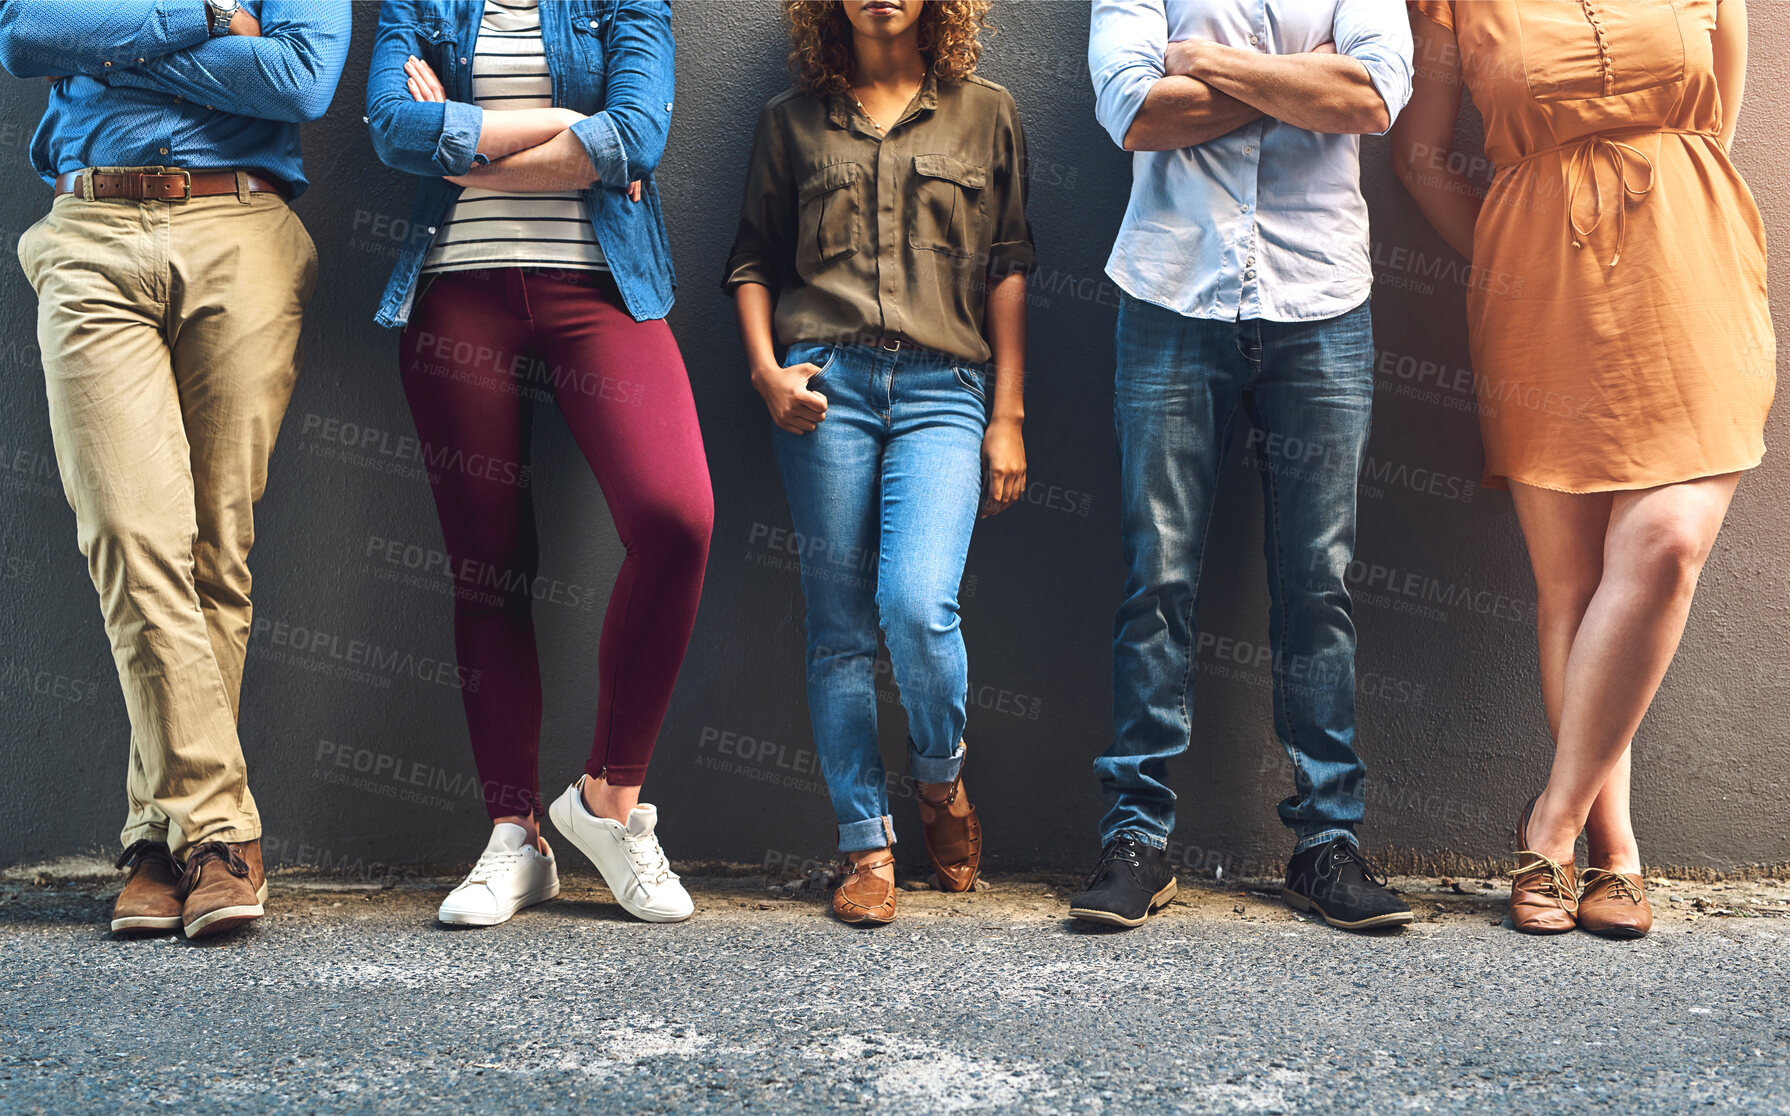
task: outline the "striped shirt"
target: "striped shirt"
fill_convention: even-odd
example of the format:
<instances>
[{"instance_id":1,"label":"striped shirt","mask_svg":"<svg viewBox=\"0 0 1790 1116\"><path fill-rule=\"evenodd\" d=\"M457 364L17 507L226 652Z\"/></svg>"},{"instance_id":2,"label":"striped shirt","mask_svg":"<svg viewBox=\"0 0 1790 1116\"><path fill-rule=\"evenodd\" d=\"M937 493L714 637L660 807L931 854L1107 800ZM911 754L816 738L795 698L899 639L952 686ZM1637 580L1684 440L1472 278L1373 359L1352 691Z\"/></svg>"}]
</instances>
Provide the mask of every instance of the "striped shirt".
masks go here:
<instances>
[{"instance_id":1,"label":"striped shirt","mask_svg":"<svg viewBox=\"0 0 1790 1116\"><path fill-rule=\"evenodd\" d=\"M470 187L464 189L440 227L422 266L425 273L511 266L539 266L602 269L606 267L580 192L510 193ZM486 0L472 66L473 103L485 111L553 106L551 80L544 53L537 0Z\"/></svg>"}]
</instances>

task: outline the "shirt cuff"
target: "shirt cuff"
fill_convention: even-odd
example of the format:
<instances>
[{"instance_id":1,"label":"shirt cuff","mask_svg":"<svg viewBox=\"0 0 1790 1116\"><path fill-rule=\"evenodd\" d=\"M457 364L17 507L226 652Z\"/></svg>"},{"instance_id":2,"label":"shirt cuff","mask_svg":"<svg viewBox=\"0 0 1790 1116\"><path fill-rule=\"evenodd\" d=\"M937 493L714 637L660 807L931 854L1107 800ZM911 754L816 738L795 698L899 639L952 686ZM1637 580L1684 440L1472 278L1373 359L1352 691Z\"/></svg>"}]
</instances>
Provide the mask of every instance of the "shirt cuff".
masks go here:
<instances>
[{"instance_id":1,"label":"shirt cuff","mask_svg":"<svg viewBox=\"0 0 1790 1116\"><path fill-rule=\"evenodd\" d=\"M571 130L582 145L601 185L610 188L625 188L630 182L628 159L619 134L608 111L601 111L574 124Z\"/></svg>"},{"instance_id":2,"label":"shirt cuff","mask_svg":"<svg viewBox=\"0 0 1790 1116\"><path fill-rule=\"evenodd\" d=\"M1013 273L1031 270L1036 264L1035 246L1027 241L992 243L989 251L988 274L1003 278Z\"/></svg>"},{"instance_id":3,"label":"shirt cuff","mask_svg":"<svg viewBox=\"0 0 1790 1116\"><path fill-rule=\"evenodd\" d=\"M441 136L435 154L435 163L445 176L458 176L466 174L475 163L477 145L482 133L484 110L474 105L456 101L447 101L443 106L444 111Z\"/></svg>"},{"instance_id":4,"label":"shirt cuff","mask_svg":"<svg viewBox=\"0 0 1790 1116\"><path fill-rule=\"evenodd\" d=\"M1412 79L1410 67L1403 58L1396 55L1389 58L1377 51L1349 55L1362 64L1367 71L1371 82L1384 101L1388 112L1388 128L1382 134L1389 130L1411 97Z\"/></svg>"},{"instance_id":5,"label":"shirt cuff","mask_svg":"<svg viewBox=\"0 0 1790 1116\"><path fill-rule=\"evenodd\" d=\"M160 8L163 39L168 49L162 53L191 48L205 42L211 37L209 27L209 10L203 0L197 2L165 5Z\"/></svg>"},{"instance_id":6,"label":"shirt cuff","mask_svg":"<svg viewBox=\"0 0 1790 1116\"><path fill-rule=\"evenodd\" d=\"M730 296L739 286L749 283L757 283L775 292L776 282L771 270L759 258L744 256L736 256L729 260L721 285L721 292Z\"/></svg>"}]
</instances>

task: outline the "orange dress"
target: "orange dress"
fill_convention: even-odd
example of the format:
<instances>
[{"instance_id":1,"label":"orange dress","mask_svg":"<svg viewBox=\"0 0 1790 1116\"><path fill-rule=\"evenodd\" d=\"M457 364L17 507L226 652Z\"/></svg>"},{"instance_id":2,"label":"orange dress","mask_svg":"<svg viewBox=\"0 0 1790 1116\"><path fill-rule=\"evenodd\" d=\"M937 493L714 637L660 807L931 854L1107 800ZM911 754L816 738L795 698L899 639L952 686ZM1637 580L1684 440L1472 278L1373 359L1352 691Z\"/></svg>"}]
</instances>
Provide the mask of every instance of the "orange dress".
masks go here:
<instances>
[{"instance_id":1,"label":"orange dress","mask_svg":"<svg viewBox=\"0 0 1790 1116\"><path fill-rule=\"evenodd\" d=\"M1755 201L1720 144L1721 109L1713 65L1717 0L1412 0L1412 8L1456 33L1462 76L1484 120L1487 156L1497 169L1475 230L1468 322L1489 485L1509 480L1574 493L1644 488L1752 468L1764 455L1763 429L1775 388L1775 339L1767 300L1765 231Z\"/></svg>"}]
</instances>

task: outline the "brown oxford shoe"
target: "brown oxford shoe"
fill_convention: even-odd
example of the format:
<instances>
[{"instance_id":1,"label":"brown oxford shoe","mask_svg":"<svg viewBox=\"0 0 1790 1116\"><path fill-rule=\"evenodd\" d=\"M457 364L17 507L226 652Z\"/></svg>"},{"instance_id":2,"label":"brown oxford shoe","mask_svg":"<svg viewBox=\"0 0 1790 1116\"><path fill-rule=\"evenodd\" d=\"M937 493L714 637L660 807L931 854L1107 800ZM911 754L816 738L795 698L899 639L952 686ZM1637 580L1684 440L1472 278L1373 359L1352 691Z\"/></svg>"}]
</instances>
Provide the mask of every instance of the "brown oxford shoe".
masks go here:
<instances>
[{"instance_id":1,"label":"brown oxford shoe","mask_svg":"<svg viewBox=\"0 0 1790 1116\"><path fill-rule=\"evenodd\" d=\"M923 792L917 794L921 819L924 844L942 890L948 892L969 891L978 875L982 845L982 831L975 807L970 805L966 814L958 816L951 813L950 808L964 792L961 772L943 801L933 802Z\"/></svg>"},{"instance_id":2,"label":"brown oxford shoe","mask_svg":"<svg viewBox=\"0 0 1790 1116\"><path fill-rule=\"evenodd\" d=\"M1522 812L1516 830L1517 855L1522 861L1512 873L1510 915L1513 927L1519 931L1532 934L1552 934L1570 931L1578 925L1576 918L1579 904L1575 866L1570 863L1563 865L1527 848L1527 827L1536 799L1531 799Z\"/></svg>"},{"instance_id":3,"label":"brown oxford shoe","mask_svg":"<svg viewBox=\"0 0 1790 1116\"><path fill-rule=\"evenodd\" d=\"M855 925L886 925L895 918L895 885L873 874L873 869L894 865L895 859L891 851L883 849L848 865L848 874L833 895L832 910L841 921Z\"/></svg>"},{"instance_id":4,"label":"brown oxford shoe","mask_svg":"<svg viewBox=\"0 0 1790 1116\"><path fill-rule=\"evenodd\" d=\"M1640 875L1614 872L1594 867L1585 869L1578 907L1577 922L1580 929L1609 938L1632 939L1645 936L1651 928L1653 919L1651 907Z\"/></svg>"},{"instance_id":5,"label":"brown oxford shoe","mask_svg":"<svg viewBox=\"0 0 1790 1116\"><path fill-rule=\"evenodd\" d=\"M182 914L186 936L192 938L220 933L261 917L268 892L258 840L236 843L212 841L200 844L189 850L181 883L185 897Z\"/></svg>"},{"instance_id":6,"label":"brown oxford shoe","mask_svg":"<svg viewBox=\"0 0 1790 1116\"><path fill-rule=\"evenodd\" d=\"M116 901L111 921L111 929L115 934L130 935L176 931L182 926L182 903L179 885L179 870L165 841L142 839L135 842L120 855L115 867L130 869L130 873Z\"/></svg>"}]
</instances>

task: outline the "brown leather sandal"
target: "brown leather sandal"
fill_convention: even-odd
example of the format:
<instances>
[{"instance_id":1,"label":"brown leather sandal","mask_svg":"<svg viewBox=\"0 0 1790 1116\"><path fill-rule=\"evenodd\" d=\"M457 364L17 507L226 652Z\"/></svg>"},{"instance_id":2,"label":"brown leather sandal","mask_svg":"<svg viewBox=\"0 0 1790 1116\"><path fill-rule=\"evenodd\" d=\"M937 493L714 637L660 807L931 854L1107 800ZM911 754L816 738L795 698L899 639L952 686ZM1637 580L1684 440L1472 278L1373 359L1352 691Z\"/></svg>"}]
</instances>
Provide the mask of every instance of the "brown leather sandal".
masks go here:
<instances>
[{"instance_id":1,"label":"brown leather sandal","mask_svg":"<svg viewBox=\"0 0 1790 1116\"><path fill-rule=\"evenodd\" d=\"M1512 871L1510 914L1513 927L1519 931L1532 934L1554 934L1572 930L1578 925L1579 897L1575 866L1570 863L1563 865L1527 848L1527 827L1536 799L1531 799L1522 812L1516 828L1516 840L1519 858L1529 858Z\"/></svg>"},{"instance_id":2,"label":"brown leather sandal","mask_svg":"<svg viewBox=\"0 0 1790 1116\"><path fill-rule=\"evenodd\" d=\"M934 803L923 793L917 793L925 846L942 890L946 892L964 892L970 890L978 876L982 846L982 833L978 815L974 806L962 817L952 815L948 809L963 791L961 771L952 784L950 792L942 802Z\"/></svg>"},{"instance_id":3,"label":"brown leather sandal","mask_svg":"<svg viewBox=\"0 0 1790 1116\"><path fill-rule=\"evenodd\" d=\"M846 865L846 877L834 893L832 903L833 914L842 921L854 925L885 925L893 921L895 914L895 885L871 873L873 869L894 865L895 859L891 851L886 848Z\"/></svg>"}]
</instances>

